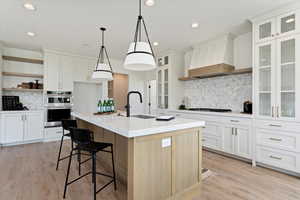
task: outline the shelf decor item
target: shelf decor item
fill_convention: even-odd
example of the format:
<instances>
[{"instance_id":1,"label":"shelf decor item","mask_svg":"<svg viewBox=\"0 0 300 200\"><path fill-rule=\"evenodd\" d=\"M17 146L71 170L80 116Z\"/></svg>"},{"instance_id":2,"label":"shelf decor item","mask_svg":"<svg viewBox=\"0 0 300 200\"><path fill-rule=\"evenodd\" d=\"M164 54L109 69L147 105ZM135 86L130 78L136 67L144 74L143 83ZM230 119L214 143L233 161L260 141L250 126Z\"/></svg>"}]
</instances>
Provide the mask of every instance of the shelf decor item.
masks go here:
<instances>
[{"instance_id":1,"label":"shelf decor item","mask_svg":"<svg viewBox=\"0 0 300 200\"><path fill-rule=\"evenodd\" d=\"M107 51L105 46L104 45L104 31L106 31L106 28L101 27L100 29L102 32L102 43L99 54L97 62L96 67L92 75L93 80L94 79L113 80L113 73L111 65ZM105 58L106 56L107 63L105 63Z\"/></svg>"},{"instance_id":2,"label":"shelf decor item","mask_svg":"<svg viewBox=\"0 0 300 200\"><path fill-rule=\"evenodd\" d=\"M155 58L153 50L145 23L141 13L142 12L141 7L141 0L139 0L139 14L138 18L134 37L134 41L130 44L124 64L124 68L128 70L137 71L147 71L155 69L157 67L156 65ZM146 42L142 41L142 29L143 27L146 37Z\"/></svg>"}]
</instances>

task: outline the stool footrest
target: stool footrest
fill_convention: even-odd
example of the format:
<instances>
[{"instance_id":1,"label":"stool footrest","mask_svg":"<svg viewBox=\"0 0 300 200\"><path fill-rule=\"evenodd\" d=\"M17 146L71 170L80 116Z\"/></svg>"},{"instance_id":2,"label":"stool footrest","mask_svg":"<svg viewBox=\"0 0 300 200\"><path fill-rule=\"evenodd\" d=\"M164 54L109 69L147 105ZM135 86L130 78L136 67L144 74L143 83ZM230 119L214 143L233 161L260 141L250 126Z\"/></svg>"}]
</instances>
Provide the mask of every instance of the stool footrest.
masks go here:
<instances>
[{"instance_id":1,"label":"stool footrest","mask_svg":"<svg viewBox=\"0 0 300 200\"><path fill-rule=\"evenodd\" d=\"M96 194L103 190L105 188L109 185L115 181L113 180L112 180L106 184L97 191Z\"/></svg>"},{"instance_id":2,"label":"stool footrest","mask_svg":"<svg viewBox=\"0 0 300 200\"><path fill-rule=\"evenodd\" d=\"M93 172L89 172L85 174L67 183L67 185L69 185L75 182L88 175L92 173Z\"/></svg>"}]
</instances>

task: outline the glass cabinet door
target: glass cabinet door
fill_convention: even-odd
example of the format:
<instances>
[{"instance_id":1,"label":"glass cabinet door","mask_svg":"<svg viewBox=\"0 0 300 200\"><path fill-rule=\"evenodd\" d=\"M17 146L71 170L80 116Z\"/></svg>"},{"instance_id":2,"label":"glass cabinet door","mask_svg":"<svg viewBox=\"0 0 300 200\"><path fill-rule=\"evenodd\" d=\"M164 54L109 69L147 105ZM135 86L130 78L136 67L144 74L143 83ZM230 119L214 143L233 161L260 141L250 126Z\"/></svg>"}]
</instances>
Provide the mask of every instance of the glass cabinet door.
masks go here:
<instances>
[{"instance_id":1,"label":"glass cabinet door","mask_svg":"<svg viewBox=\"0 0 300 200\"><path fill-rule=\"evenodd\" d=\"M163 96L162 91L163 93L162 89L163 85L162 84L162 70L158 70L157 75L157 92L158 104L158 108L163 108Z\"/></svg>"},{"instance_id":2,"label":"glass cabinet door","mask_svg":"<svg viewBox=\"0 0 300 200\"><path fill-rule=\"evenodd\" d=\"M300 12L292 12L278 17L278 25L277 29L278 34L276 35L285 36L292 33L300 31L299 30L299 19L298 13Z\"/></svg>"},{"instance_id":3,"label":"glass cabinet door","mask_svg":"<svg viewBox=\"0 0 300 200\"><path fill-rule=\"evenodd\" d=\"M164 108L168 109L169 105L168 107L169 97L169 79L168 75L169 77L169 72L168 68L164 70Z\"/></svg>"},{"instance_id":4,"label":"glass cabinet door","mask_svg":"<svg viewBox=\"0 0 300 200\"><path fill-rule=\"evenodd\" d=\"M274 20L268 20L266 21L261 23L256 26L256 42L262 42L268 40L273 39L275 30L274 24L275 26Z\"/></svg>"},{"instance_id":5,"label":"glass cabinet door","mask_svg":"<svg viewBox=\"0 0 300 200\"><path fill-rule=\"evenodd\" d=\"M298 71L298 63L296 63L296 51L298 47L297 45L299 36L294 37L290 37L278 40L278 62L277 75L278 83L277 112L277 117L288 118L292 118L292 119L296 117L296 78L300 79L296 75L296 71Z\"/></svg>"},{"instance_id":6,"label":"glass cabinet door","mask_svg":"<svg viewBox=\"0 0 300 200\"><path fill-rule=\"evenodd\" d=\"M273 104L274 106L273 99L274 81L272 77L273 77L274 69L274 42L269 42L257 46L257 51L258 55L255 57L257 58L256 63L256 68L258 75L257 85L258 89L256 90L257 92L257 97L258 101L257 108L257 114L261 116L273 117Z\"/></svg>"}]
</instances>

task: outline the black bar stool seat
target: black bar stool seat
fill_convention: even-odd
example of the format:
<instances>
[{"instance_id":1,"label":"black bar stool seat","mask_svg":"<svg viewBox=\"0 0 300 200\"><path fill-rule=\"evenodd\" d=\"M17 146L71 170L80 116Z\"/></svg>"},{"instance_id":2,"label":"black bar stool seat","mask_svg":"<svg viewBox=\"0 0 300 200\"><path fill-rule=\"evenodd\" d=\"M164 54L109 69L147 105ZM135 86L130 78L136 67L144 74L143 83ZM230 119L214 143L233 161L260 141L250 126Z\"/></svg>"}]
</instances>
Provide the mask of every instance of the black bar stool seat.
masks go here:
<instances>
[{"instance_id":1,"label":"black bar stool seat","mask_svg":"<svg viewBox=\"0 0 300 200\"><path fill-rule=\"evenodd\" d=\"M109 185L113 183L114 183L114 187L115 191L117 189L116 184L115 168L114 161L113 145L112 143L108 143L98 142L93 141L93 132L87 129L74 128L70 128L70 133L72 142L74 142L76 146L76 147L72 149L69 156L69 160L66 178L63 198L65 198L67 189L67 186L88 175L92 174L93 192L93 199L96 200L96 194L101 191ZM78 151L80 155L80 151L87 152L91 155L92 163L92 171L88 172L81 176L71 181L69 181L69 176L72 158L72 157L77 154L73 154L73 151ZM113 175L102 173L96 171L96 153L100 151L110 153L111 153L112 157L112 161ZM99 189L97 191L96 186L96 175L100 175L111 178L111 180Z\"/></svg>"}]
</instances>

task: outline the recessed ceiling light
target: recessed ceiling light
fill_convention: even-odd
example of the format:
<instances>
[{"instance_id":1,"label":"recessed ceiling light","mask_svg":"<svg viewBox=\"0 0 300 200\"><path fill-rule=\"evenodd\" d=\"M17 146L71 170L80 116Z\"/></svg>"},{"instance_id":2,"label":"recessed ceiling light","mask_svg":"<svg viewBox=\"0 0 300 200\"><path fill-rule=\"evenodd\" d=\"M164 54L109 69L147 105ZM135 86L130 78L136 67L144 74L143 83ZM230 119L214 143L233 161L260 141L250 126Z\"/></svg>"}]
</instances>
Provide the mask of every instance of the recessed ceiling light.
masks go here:
<instances>
[{"instance_id":1,"label":"recessed ceiling light","mask_svg":"<svg viewBox=\"0 0 300 200\"><path fill-rule=\"evenodd\" d=\"M31 37L34 37L36 34L33 32L27 32L27 35Z\"/></svg>"},{"instance_id":2,"label":"recessed ceiling light","mask_svg":"<svg viewBox=\"0 0 300 200\"><path fill-rule=\"evenodd\" d=\"M287 20L286 19L286 23L291 23L295 21L295 19L293 18L291 18Z\"/></svg>"},{"instance_id":3,"label":"recessed ceiling light","mask_svg":"<svg viewBox=\"0 0 300 200\"><path fill-rule=\"evenodd\" d=\"M192 28L198 28L199 26L199 24L195 22L196 23L192 23Z\"/></svg>"},{"instance_id":4,"label":"recessed ceiling light","mask_svg":"<svg viewBox=\"0 0 300 200\"><path fill-rule=\"evenodd\" d=\"M25 3L24 5L23 3L23 6L25 9L33 11L37 9L36 8L33 4L29 3Z\"/></svg>"},{"instance_id":5,"label":"recessed ceiling light","mask_svg":"<svg viewBox=\"0 0 300 200\"><path fill-rule=\"evenodd\" d=\"M158 42L154 42L153 44L154 46L158 46L160 44Z\"/></svg>"},{"instance_id":6,"label":"recessed ceiling light","mask_svg":"<svg viewBox=\"0 0 300 200\"><path fill-rule=\"evenodd\" d=\"M150 7L153 6L154 6L155 2L154 0L145 0L145 5Z\"/></svg>"}]
</instances>

